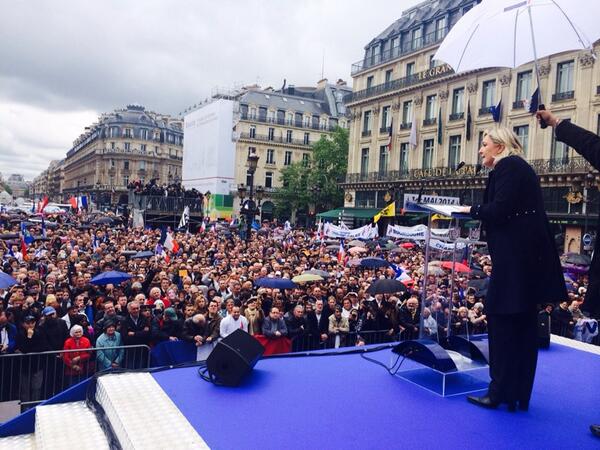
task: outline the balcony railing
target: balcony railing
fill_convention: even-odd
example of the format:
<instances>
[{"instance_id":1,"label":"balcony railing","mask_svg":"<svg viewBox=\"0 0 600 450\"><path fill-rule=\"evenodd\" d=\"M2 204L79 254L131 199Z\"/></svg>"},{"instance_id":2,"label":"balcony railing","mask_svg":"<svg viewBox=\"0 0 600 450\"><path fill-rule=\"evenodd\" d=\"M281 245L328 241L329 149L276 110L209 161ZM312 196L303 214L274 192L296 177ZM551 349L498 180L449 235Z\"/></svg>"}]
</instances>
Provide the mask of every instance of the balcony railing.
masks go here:
<instances>
[{"instance_id":1,"label":"balcony railing","mask_svg":"<svg viewBox=\"0 0 600 450\"><path fill-rule=\"evenodd\" d=\"M284 126L292 126L298 128L310 129L330 132L335 130L338 125L337 123L330 124L326 124L303 123L302 121L277 118L269 117L258 115L254 115L247 113L241 113L241 120L245 120L257 122L267 123Z\"/></svg>"},{"instance_id":2,"label":"balcony railing","mask_svg":"<svg viewBox=\"0 0 600 450\"><path fill-rule=\"evenodd\" d=\"M150 211L175 212L181 212L187 206L189 207L191 213L202 213L202 198L176 197L168 197L160 195L148 195L136 194L130 189L129 198L129 204L135 208Z\"/></svg>"},{"instance_id":3,"label":"balcony railing","mask_svg":"<svg viewBox=\"0 0 600 450\"><path fill-rule=\"evenodd\" d=\"M423 120L423 126L431 126L436 124L437 120L436 118L428 118Z\"/></svg>"},{"instance_id":4,"label":"balcony railing","mask_svg":"<svg viewBox=\"0 0 600 450\"><path fill-rule=\"evenodd\" d=\"M304 139L288 139L287 137L279 136L274 136L254 134L243 132L240 135L240 139L246 139L267 142L281 143L291 145L298 145L310 147L310 144L305 142Z\"/></svg>"},{"instance_id":5,"label":"balcony railing","mask_svg":"<svg viewBox=\"0 0 600 450\"><path fill-rule=\"evenodd\" d=\"M564 92L556 93L552 95L552 102L557 102L562 101L569 100L574 98L574 91L566 91Z\"/></svg>"},{"instance_id":6,"label":"balcony railing","mask_svg":"<svg viewBox=\"0 0 600 450\"><path fill-rule=\"evenodd\" d=\"M524 100L518 100L514 102L513 103L512 108L513 110L520 109L524 109Z\"/></svg>"},{"instance_id":7,"label":"balcony railing","mask_svg":"<svg viewBox=\"0 0 600 450\"><path fill-rule=\"evenodd\" d=\"M351 71L351 75L353 76L364 70L419 50L426 47L442 41L448 32L449 28L447 27L442 29L434 31L423 36L418 39L405 42L400 45L385 51L381 53L366 57L362 60L356 63L352 64Z\"/></svg>"},{"instance_id":8,"label":"balcony railing","mask_svg":"<svg viewBox=\"0 0 600 450\"><path fill-rule=\"evenodd\" d=\"M385 126L383 127L381 127L379 131L382 134L389 134L390 128L391 127Z\"/></svg>"},{"instance_id":9,"label":"balcony railing","mask_svg":"<svg viewBox=\"0 0 600 450\"><path fill-rule=\"evenodd\" d=\"M400 129L402 130L411 129L412 127L412 122L409 122L405 123L401 123L400 125Z\"/></svg>"},{"instance_id":10,"label":"balcony railing","mask_svg":"<svg viewBox=\"0 0 600 450\"><path fill-rule=\"evenodd\" d=\"M492 106L487 106L479 109L478 114L479 112L479 116L490 115L491 113L490 109L491 107Z\"/></svg>"},{"instance_id":11,"label":"balcony railing","mask_svg":"<svg viewBox=\"0 0 600 450\"><path fill-rule=\"evenodd\" d=\"M429 80L455 73L449 65L442 65L431 69L428 71L426 77L419 73L377 85L345 95L343 100L345 104L361 100L393 91L409 87L420 83L425 79Z\"/></svg>"},{"instance_id":12,"label":"balcony railing","mask_svg":"<svg viewBox=\"0 0 600 450\"><path fill-rule=\"evenodd\" d=\"M386 182L418 180L435 176L439 178L449 178L456 179L461 178L468 179L472 179L475 166L465 166L458 170L446 166L424 169L414 169L398 171L376 172L348 173L345 179L345 183L350 184L354 183L386 181ZM567 174L574 174L587 173L591 168L588 162L582 157L575 157L571 158L543 159L528 161L538 175ZM488 169L484 168L477 174L482 177L487 176Z\"/></svg>"},{"instance_id":13,"label":"balcony railing","mask_svg":"<svg viewBox=\"0 0 600 450\"><path fill-rule=\"evenodd\" d=\"M449 121L455 121L464 119L464 112L460 112L458 113L454 113L450 114L449 119Z\"/></svg>"}]
</instances>

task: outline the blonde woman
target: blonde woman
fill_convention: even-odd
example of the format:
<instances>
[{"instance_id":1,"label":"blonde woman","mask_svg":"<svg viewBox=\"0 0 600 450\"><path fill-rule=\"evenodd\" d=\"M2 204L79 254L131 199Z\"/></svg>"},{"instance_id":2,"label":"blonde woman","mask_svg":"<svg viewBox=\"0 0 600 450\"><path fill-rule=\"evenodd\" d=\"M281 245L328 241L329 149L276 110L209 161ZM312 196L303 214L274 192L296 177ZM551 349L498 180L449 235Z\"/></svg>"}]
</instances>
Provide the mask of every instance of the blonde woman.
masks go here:
<instances>
[{"instance_id":1,"label":"blonde woman","mask_svg":"<svg viewBox=\"0 0 600 450\"><path fill-rule=\"evenodd\" d=\"M485 306L488 324L491 381L486 395L482 397L469 396L468 400L476 405L488 408L496 408L502 403L507 403L510 411L516 410L517 402L521 410L528 410L537 362L537 304L559 301L568 298L556 247L545 212L539 180L533 169L522 157L522 147L517 137L510 129L499 127L485 132L479 154L482 165L491 169L485 189L483 203L464 209L474 219L482 221L493 266Z\"/></svg>"}]
</instances>

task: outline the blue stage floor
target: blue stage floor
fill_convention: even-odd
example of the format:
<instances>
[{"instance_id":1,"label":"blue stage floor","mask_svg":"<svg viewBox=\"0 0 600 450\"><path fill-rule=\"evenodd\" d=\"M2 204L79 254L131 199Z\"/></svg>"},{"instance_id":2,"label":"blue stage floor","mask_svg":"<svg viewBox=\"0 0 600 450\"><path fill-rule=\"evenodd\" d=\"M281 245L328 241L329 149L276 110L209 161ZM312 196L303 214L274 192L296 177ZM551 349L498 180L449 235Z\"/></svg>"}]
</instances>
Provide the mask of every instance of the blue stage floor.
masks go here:
<instances>
[{"instance_id":1,"label":"blue stage floor","mask_svg":"<svg viewBox=\"0 0 600 450\"><path fill-rule=\"evenodd\" d=\"M551 350L541 351L532 402L528 412L509 413L505 407L494 411L478 408L467 403L464 396L443 398L389 374L383 368L363 359L358 354L315 357L278 358L261 360L243 386L238 388L215 387L199 378L196 367L157 372L153 376L212 449L350 449L378 449L399 448L422 449L510 448L519 449L575 449L600 448L600 439L592 437L588 427L590 423L600 423L600 356L553 343ZM389 365L391 355L389 350L369 354Z\"/></svg>"}]
</instances>

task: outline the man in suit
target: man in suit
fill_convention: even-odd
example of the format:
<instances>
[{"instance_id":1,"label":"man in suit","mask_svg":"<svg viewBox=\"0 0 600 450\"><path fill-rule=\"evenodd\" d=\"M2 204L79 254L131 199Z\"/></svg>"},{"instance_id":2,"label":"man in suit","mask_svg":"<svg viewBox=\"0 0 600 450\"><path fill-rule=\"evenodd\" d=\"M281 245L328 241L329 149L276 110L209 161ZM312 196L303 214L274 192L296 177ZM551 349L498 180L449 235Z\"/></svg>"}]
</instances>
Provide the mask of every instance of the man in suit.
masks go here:
<instances>
[{"instance_id":1,"label":"man in suit","mask_svg":"<svg viewBox=\"0 0 600 450\"><path fill-rule=\"evenodd\" d=\"M311 349L316 349L320 347L325 347L328 340L328 334L329 318L324 310L324 303L322 299L316 299L314 311L310 312L306 317L307 327L307 333L309 336L310 345Z\"/></svg>"},{"instance_id":2,"label":"man in suit","mask_svg":"<svg viewBox=\"0 0 600 450\"><path fill-rule=\"evenodd\" d=\"M600 170L600 137L597 135L574 124L567 120L562 120L548 110L537 111L538 119L543 120L553 128L557 140L566 144L572 147L592 165L595 169ZM600 256L600 239L596 239L593 256L589 272L589 284L581 310L593 317L597 319L600 318ZM591 425L590 429L595 436L600 437L600 425Z\"/></svg>"},{"instance_id":3,"label":"man in suit","mask_svg":"<svg viewBox=\"0 0 600 450\"><path fill-rule=\"evenodd\" d=\"M145 316L141 314L141 307L139 301L135 300L127 305L128 314L121 323L121 335L125 346L138 345L149 345L151 337L151 323ZM126 350L126 358L125 367L132 368L137 368L142 367L145 353L143 348L138 347Z\"/></svg>"}]
</instances>

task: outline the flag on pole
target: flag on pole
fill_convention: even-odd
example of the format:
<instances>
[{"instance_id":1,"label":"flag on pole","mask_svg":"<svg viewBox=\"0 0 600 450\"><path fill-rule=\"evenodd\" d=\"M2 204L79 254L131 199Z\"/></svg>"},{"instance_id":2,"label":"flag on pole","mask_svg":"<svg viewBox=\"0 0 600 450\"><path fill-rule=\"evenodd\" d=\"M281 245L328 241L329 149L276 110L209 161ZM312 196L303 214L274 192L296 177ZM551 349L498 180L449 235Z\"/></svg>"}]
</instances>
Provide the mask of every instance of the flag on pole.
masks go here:
<instances>
[{"instance_id":1,"label":"flag on pole","mask_svg":"<svg viewBox=\"0 0 600 450\"><path fill-rule=\"evenodd\" d=\"M441 105L438 112L437 127L437 140L438 144L441 144L443 139L442 120L442 118Z\"/></svg>"},{"instance_id":2,"label":"flag on pole","mask_svg":"<svg viewBox=\"0 0 600 450\"><path fill-rule=\"evenodd\" d=\"M411 129L409 137L409 145L413 147L413 149L417 147L417 121L415 117L413 117L413 121L411 125Z\"/></svg>"},{"instance_id":3,"label":"flag on pole","mask_svg":"<svg viewBox=\"0 0 600 450\"><path fill-rule=\"evenodd\" d=\"M470 106L470 102L468 102L467 107L466 128L466 140L469 141L471 140L472 117L471 115Z\"/></svg>"},{"instance_id":4,"label":"flag on pole","mask_svg":"<svg viewBox=\"0 0 600 450\"><path fill-rule=\"evenodd\" d=\"M166 236L164 243L164 248L174 253L177 253L179 249L179 245L178 244L173 238L171 233L167 233Z\"/></svg>"},{"instance_id":5,"label":"flag on pole","mask_svg":"<svg viewBox=\"0 0 600 450\"><path fill-rule=\"evenodd\" d=\"M76 209L78 208L78 204L77 200L74 196L71 196L70 200L69 198L69 204L71 205L72 209Z\"/></svg>"},{"instance_id":6,"label":"flag on pole","mask_svg":"<svg viewBox=\"0 0 600 450\"><path fill-rule=\"evenodd\" d=\"M395 202L392 202L384 208L374 216L373 221L375 223L377 223L381 217L393 217L396 215L395 212Z\"/></svg>"},{"instance_id":7,"label":"flag on pole","mask_svg":"<svg viewBox=\"0 0 600 450\"><path fill-rule=\"evenodd\" d=\"M535 114L538 110L540 102L540 97L539 86L534 92L532 95L531 99L527 99L523 101L524 106L527 111L531 114Z\"/></svg>"},{"instance_id":8,"label":"flag on pole","mask_svg":"<svg viewBox=\"0 0 600 450\"><path fill-rule=\"evenodd\" d=\"M80 199L81 207L86 210L88 209L88 200L86 195L84 195L80 197Z\"/></svg>"},{"instance_id":9,"label":"flag on pole","mask_svg":"<svg viewBox=\"0 0 600 450\"><path fill-rule=\"evenodd\" d=\"M32 201L32 205L31 212L32 214L35 213L35 203L36 202Z\"/></svg>"},{"instance_id":10,"label":"flag on pole","mask_svg":"<svg viewBox=\"0 0 600 450\"><path fill-rule=\"evenodd\" d=\"M43 198L40 209L40 212L44 213L43 212L45 208L48 204L49 203L49 199L47 195L46 194Z\"/></svg>"},{"instance_id":11,"label":"flag on pole","mask_svg":"<svg viewBox=\"0 0 600 450\"><path fill-rule=\"evenodd\" d=\"M390 125L388 128L388 141L386 145L387 147L388 152L391 152L392 148L393 138L393 119L392 117L390 124Z\"/></svg>"},{"instance_id":12,"label":"flag on pole","mask_svg":"<svg viewBox=\"0 0 600 450\"><path fill-rule=\"evenodd\" d=\"M498 123L502 122L501 121L502 103L501 98L496 106L491 106L490 108L490 112L492 115L494 122Z\"/></svg>"},{"instance_id":13,"label":"flag on pole","mask_svg":"<svg viewBox=\"0 0 600 450\"><path fill-rule=\"evenodd\" d=\"M198 230L202 233L204 233L206 229L206 224L205 220L202 220L201 227L200 225L200 230Z\"/></svg>"},{"instance_id":14,"label":"flag on pole","mask_svg":"<svg viewBox=\"0 0 600 450\"><path fill-rule=\"evenodd\" d=\"M186 229L187 231L189 224L189 207L187 206L186 205L183 211L179 224L179 228L182 229Z\"/></svg>"},{"instance_id":15,"label":"flag on pole","mask_svg":"<svg viewBox=\"0 0 600 450\"><path fill-rule=\"evenodd\" d=\"M34 239L31 235L26 226L24 222L21 222L21 234L24 242L28 245L35 241Z\"/></svg>"},{"instance_id":16,"label":"flag on pole","mask_svg":"<svg viewBox=\"0 0 600 450\"><path fill-rule=\"evenodd\" d=\"M22 257L24 261L28 261L27 246L25 240L25 239L22 235L21 240L21 249Z\"/></svg>"},{"instance_id":17,"label":"flag on pole","mask_svg":"<svg viewBox=\"0 0 600 450\"><path fill-rule=\"evenodd\" d=\"M343 240L340 240L340 245L337 256L338 264L343 264L343 263L345 256L345 251L343 243Z\"/></svg>"},{"instance_id":18,"label":"flag on pole","mask_svg":"<svg viewBox=\"0 0 600 450\"><path fill-rule=\"evenodd\" d=\"M44 217L42 215L41 229L42 233L42 237L44 238L48 237L46 235L46 229ZM43 212L43 207L42 210Z\"/></svg>"},{"instance_id":19,"label":"flag on pole","mask_svg":"<svg viewBox=\"0 0 600 450\"><path fill-rule=\"evenodd\" d=\"M160 243L156 245L155 250L155 255L160 258L163 258L169 265L170 261L170 257L169 256L164 249L164 248Z\"/></svg>"}]
</instances>

